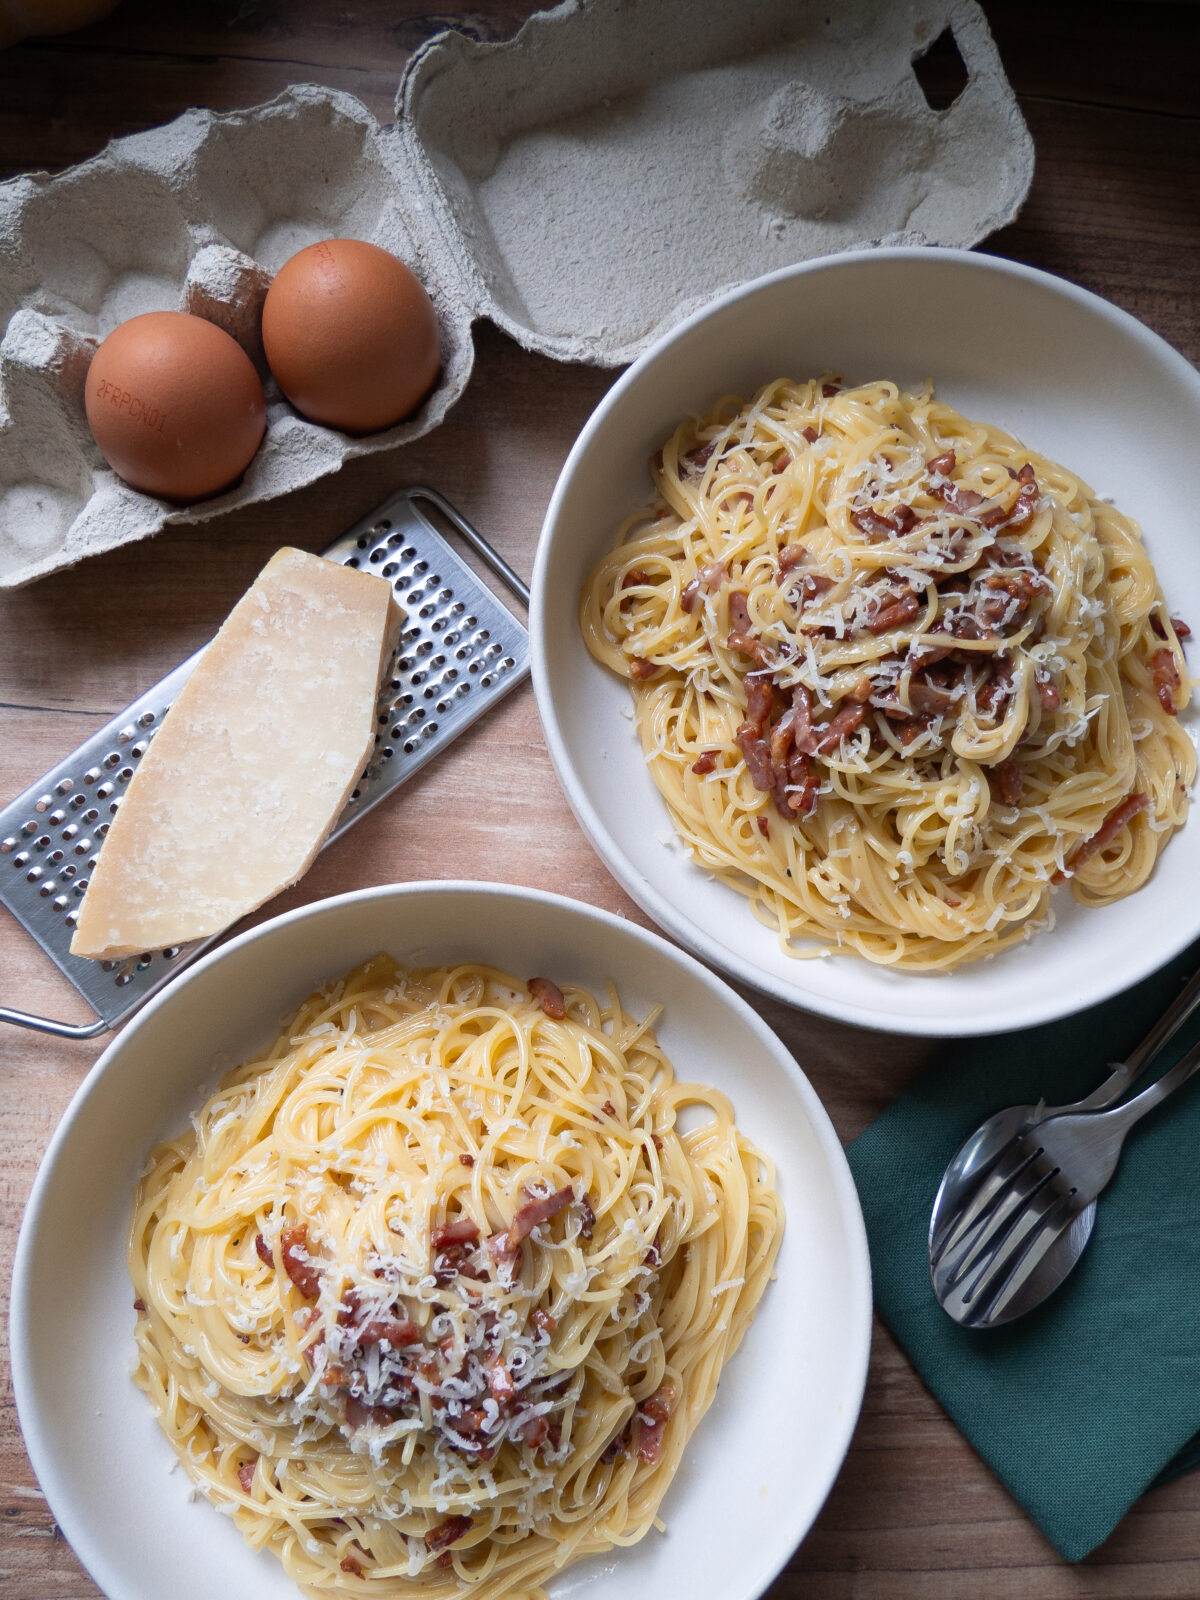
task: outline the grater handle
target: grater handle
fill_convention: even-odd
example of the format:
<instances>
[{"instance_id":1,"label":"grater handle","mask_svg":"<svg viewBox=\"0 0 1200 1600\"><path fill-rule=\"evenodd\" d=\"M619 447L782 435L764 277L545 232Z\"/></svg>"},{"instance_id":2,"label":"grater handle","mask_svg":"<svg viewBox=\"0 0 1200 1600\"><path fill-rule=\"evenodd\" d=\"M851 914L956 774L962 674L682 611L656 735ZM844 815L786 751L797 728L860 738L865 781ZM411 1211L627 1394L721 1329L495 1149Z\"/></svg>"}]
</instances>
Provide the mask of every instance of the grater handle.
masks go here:
<instances>
[{"instance_id":1,"label":"grater handle","mask_svg":"<svg viewBox=\"0 0 1200 1600\"><path fill-rule=\"evenodd\" d=\"M75 1040L87 1040L109 1030L113 1026L102 1017L90 1024L71 1024L0 1006L0 1022L7 1022L37 1032Z\"/></svg>"},{"instance_id":2,"label":"grater handle","mask_svg":"<svg viewBox=\"0 0 1200 1600\"><path fill-rule=\"evenodd\" d=\"M403 492L405 498L415 505L424 501L434 506L458 532L464 540L528 609L531 602L531 594L528 587L513 569L472 524L435 490L424 486L414 486Z\"/></svg>"}]
</instances>

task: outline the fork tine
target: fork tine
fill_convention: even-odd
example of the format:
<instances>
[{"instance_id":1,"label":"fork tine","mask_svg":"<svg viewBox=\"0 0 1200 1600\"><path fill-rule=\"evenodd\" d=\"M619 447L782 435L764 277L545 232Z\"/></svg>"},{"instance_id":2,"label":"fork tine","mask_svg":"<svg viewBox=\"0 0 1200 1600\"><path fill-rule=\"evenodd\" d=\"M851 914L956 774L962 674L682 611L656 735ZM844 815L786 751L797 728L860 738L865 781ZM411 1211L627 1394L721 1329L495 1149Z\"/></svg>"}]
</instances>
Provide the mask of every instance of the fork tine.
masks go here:
<instances>
[{"instance_id":1,"label":"fork tine","mask_svg":"<svg viewBox=\"0 0 1200 1600\"><path fill-rule=\"evenodd\" d=\"M1028 1150L1026 1136L1012 1142L999 1153L991 1166L984 1171L969 1203L930 1242L930 1259L941 1258L958 1243L976 1224L984 1213L991 1209L1033 1157Z\"/></svg>"},{"instance_id":2,"label":"fork tine","mask_svg":"<svg viewBox=\"0 0 1200 1600\"><path fill-rule=\"evenodd\" d=\"M1077 1214L1073 1193L1059 1195L1038 1215L1036 1224L1030 1227L1016 1247L998 1252L985 1275L978 1280L965 1304L970 1304L971 1323L997 1324L1007 1320L1003 1313L1016 1297L1054 1243L1071 1224Z\"/></svg>"},{"instance_id":3,"label":"fork tine","mask_svg":"<svg viewBox=\"0 0 1200 1600\"><path fill-rule=\"evenodd\" d=\"M1003 1185L992 1189L986 1205L976 1209L968 1227L954 1230L949 1243L937 1256L935 1266L940 1276L950 1283L957 1282L965 1272L1003 1240L1013 1225L1014 1220L1056 1169L1049 1169L1041 1159L1041 1148L1035 1144Z\"/></svg>"}]
</instances>

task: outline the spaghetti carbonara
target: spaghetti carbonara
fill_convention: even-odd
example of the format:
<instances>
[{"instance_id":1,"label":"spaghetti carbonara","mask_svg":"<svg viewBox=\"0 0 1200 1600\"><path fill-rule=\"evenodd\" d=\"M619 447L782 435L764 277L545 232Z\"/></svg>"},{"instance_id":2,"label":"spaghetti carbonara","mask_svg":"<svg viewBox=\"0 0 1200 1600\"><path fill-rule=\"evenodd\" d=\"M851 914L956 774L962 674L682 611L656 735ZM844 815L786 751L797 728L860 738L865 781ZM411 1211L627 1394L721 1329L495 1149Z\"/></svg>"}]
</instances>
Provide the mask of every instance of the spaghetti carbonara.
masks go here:
<instances>
[{"instance_id":1,"label":"spaghetti carbonara","mask_svg":"<svg viewBox=\"0 0 1200 1600\"><path fill-rule=\"evenodd\" d=\"M770 383L749 404L727 398L708 417L683 423L654 461L655 503L629 520L582 594L581 623L590 652L630 681L647 765L694 860L743 892L794 956L846 951L906 970L939 970L992 954L1051 923L1051 886L1066 879L1077 901L1099 907L1144 884L1163 845L1185 819L1196 751L1176 720L1189 695L1180 621L1170 618L1137 526L1066 470L994 427L970 421L925 392L908 395L885 381L848 389L828 380Z\"/></svg>"},{"instance_id":2,"label":"spaghetti carbonara","mask_svg":"<svg viewBox=\"0 0 1200 1600\"><path fill-rule=\"evenodd\" d=\"M525 984L485 966L407 972L381 956L307 1002L267 1052L237 1069L195 1115L190 1132L155 1149L136 1194L129 1257L137 1298L138 1380L188 1473L256 1547L269 1547L306 1591L389 1596L540 1595L542 1583L573 1559L637 1541L655 1524L661 1499L771 1276L783 1221L769 1161L740 1135L721 1093L676 1080L647 1020L630 1017L611 988L604 999L539 978Z\"/></svg>"}]
</instances>

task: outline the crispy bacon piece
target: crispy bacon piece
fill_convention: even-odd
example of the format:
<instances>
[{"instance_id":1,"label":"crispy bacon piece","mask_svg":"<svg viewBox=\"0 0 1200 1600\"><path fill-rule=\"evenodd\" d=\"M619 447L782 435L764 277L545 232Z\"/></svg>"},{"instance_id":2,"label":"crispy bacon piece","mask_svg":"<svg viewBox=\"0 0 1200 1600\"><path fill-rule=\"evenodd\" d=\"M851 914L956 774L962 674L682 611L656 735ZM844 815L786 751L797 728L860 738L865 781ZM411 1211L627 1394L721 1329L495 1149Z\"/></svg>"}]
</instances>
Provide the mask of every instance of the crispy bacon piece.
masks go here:
<instances>
[{"instance_id":1,"label":"crispy bacon piece","mask_svg":"<svg viewBox=\"0 0 1200 1600\"><path fill-rule=\"evenodd\" d=\"M245 1461L240 1463L237 1468L237 1476L241 1487L244 1493L251 1494L256 1461Z\"/></svg>"},{"instance_id":2,"label":"crispy bacon piece","mask_svg":"<svg viewBox=\"0 0 1200 1600\"><path fill-rule=\"evenodd\" d=\"M834 586L834 580L826 575L818 573L805 574L799 585L798 592L802 608L807 605Z\"/></svg>"},{"instance_id":3,"label":"crispy bacon piece","mask_svg":"<svg viewBox=\"0 0 1200 1600\"><path fill-rule=\"evenodd\" d=\"M706 775L714 770L717 764L717 753L713 751L704 751L691 766L691 772L701 776Z\"/></svg>"},{"instance_id":4,"label":"crispy bacon piece","mask_svg":"<svg viewBox=\"0 0 1200 1600\"><path fill-rule=\"evenodd\" d=\"M564 995L557 985L547 978L538 976L530 979L527 986L532 998L537 1001L544 1014L553 1020L562 1020L566 1014L566 1004Z\"/></svg>"},{"instance_id":5,"label":"crispy bacon piece","mask_svg":"<svg viewBox=\"0 0 1200 1600\"><path fill-rule=\"evenodd\" d=\"M885 515L866 508L852 511L849 518L857 528L869 538L885 538L891 535L901 535L909 531L918 521L917 514L910 505L900 503Z\"/></svg>"},{"instance_id":6,"label":"crispy bacon piece","mask_svg":"<svg viewBox=\"0 0 1200 1600\"><path fill-rule=\"evenodd\" d=\"M950 683L941 681L926 673L920 676L914 674L910 680L908 694L909 705L915 713L935 716L952 708L955 700L953 689Z\"/></svg>"},{"instance_id":7,"label":"crispy bacon piece","mask_svg":"<svg viewBox=\"0 0 1200 1600\"><path fill-rule=\"evenodd\" d=\"M1002 803L1011 806L1018 805L1022 797L1024 786L1024 778L1022 766L1014 758L1010 758L987 770L988 783L994 797Z\"/></svg>"},{"instance_id":8,"label":"crispy bacon piece","mask_svg":"<svg viewBox=\"0 0 1200 1600\"><path fill-rule=\"evenodd\" d=\"M1059 882L1072 875L1087 861L1107 847L1121 829L1149 805L1149 796L1144 793L1135 793L1128 796L1111 811L1098 831L1079 846L1061 873L1056 873L1052 881Z\"/></svg>"},{"instance_id":9,"label":"crispy bacon piece","mask_svg":"<svg viewBox=\"0 0 1200 1600\"><path fill-rule=\"evenodd\" d=\"M867 630L874 635L879 635L901 625L917 614L921 608L921 601L917 595L910 592L896 598L889 603L882 605L873 618L867 624Z\"/></svg>"},{"instance_id":10,"label":"crispy bacon piece","mask_svg":"<svg viewBox=\"0 0 1200 1600\"><path fill-rule=\"evenodd\" d=\"M456 1245L467 1245L474 1246L479 1240L480 1230L476 1222L466 1216L459 1216L451 1221L441 1224L434 1228L431 1238L432 1249L437 1252Z\"/></svg>"},{"instance_id":11,"label":"crispy bacon piece","mask_svg":"<svg viewBox=\"0 0 1200 1600\"><path fill-rule=\"evenodd\" d=\"M640 657L635 656L630 659L628 670L629 677L636 681L645 681L652 677L659 669L657 664Z\"/></svg>"},{"instance_id":12,"label":"crispy bacon piece","mask_svg":"<svg viewBox=\"0 0 1200 1600\"><path fill-rule=\"evenodd\" d=\"M803 565L808 558L808 549L803 543L793 542L786 545L780 550L777 562L777 581L782 581L784 577L797 567Z\"/></svg>"},{"instance_id":13,"label":"crispy bacon piece","mask_svg":"<svg viewBox=\"0 0 1200 1600\"><path fill-rule=\"evenodd\" d=\"M791 456L789 452L785 450L772 459L772 472L775 476L785 471L791 463Z\"/></svg>"},{"instance_id":14,"label":"crispy bacon piece","mask_svg":"<svg viewBox=\"0 0 1200 1600\"><path fill-rule=\"evenodd\" d=\"M530 1317L539 1334L544 1334L548 1337L557 1328L557 1319L540 1307L534 1309Z\"/></svg>"},{"instance_id":15,"label":"crispy bacon piece","mask_svg":"<svg viewBox=\"0 0 1200 1600\"><path fill-rule=\"evenodd\" d=\"M1049 672L1044 669L1036 669L1034 675L1034 685L1037 692L1042 710L1050 712L1059 709L1061 698L1057 685Z\"/></svg>"},{"instance_id":16,"label":"crispy bacon piece","mask_svg":"<svg viewBox=\"0 0 1200 1600\"><path fill-rule=\"evenodd\" d=\"M281 1236L281 1257L285 1271L303 1298L310 1300L318 1298L320 1290L319 1275L309 1256L307 1224L300 1223L284 1231Z\"/></svg>"},{"instance_id":17,"label":"crispy bacon piece","mask_svg":"<svg viewBox=\"0 0 1200 1600\"><path fill-rule=\"evenodd\" d=\"M357 1577L361 1577L363 1573L362 1563L352 1554L348 1554L341 1559L339 1564L340 1570Z\"/></svg>"},{"instance_id":18,"label":"crispy bacon piece","mask_svg":"<svg viewBox=\"0 0 1200 1600\"><path fill-rule=\"evenodd\" d=\"M752 782L757 789L764 792L773 789L774 773L768 744L755 730L752 724L747 722L740 726L735 736L735 741L741 750Z\"/></svg>"},{"instance_id":19,"label":"crispy bacon piece","mask_svg":"<svg viewBox=\"0 0 1200 1600\"><path fill-rule=\"evenodd\" d=\"M509 1405L516 1395L516 1386L510 1372L501 1360L497 1359L490 1363L486 1369L489 1388L494 1399L502 1406Z\"/></svg>"},{"instance_id":20,"label":"crispy bacon piece","mask_svg":"<svg viewBox=\"0 0 1200 1600\"><path fill-rule=\"evenodd\" d=\"M674 1384L668 1381L643 1403L638 1413L638 1454L642 1461L651 1464L656 1463L661 1455L664 1431L677 1398Z\"/></svg>"},{"instance_id":21,"label":"crispy bacon piece","mask_svg":"<svg viewBox=\"0 0 1200 1600\"><path fill-rule=\"evenodd\" d=\"M954 450L950 449L932 458L926 462L926 469L931 473L948 477L953 471L956 464L956 455Z\"/></svg>"},{"instance_id":22,"label":"crispy bacon piece","mask_svg":"<svg viewBox=\"0 0 1200 1600\"><path fill-rule=\"evenodd\" d=\"M823 398L830 398L836 395L840 392L840 386L832 383L827 382L822 384L822 389L821 393Z\"/></svg>"},{"instance_id":23,"label":"crispy bacon piece","mask_svg":"<svg viewBox=\"0 0 1200 1600\"><path fill-rule=\"evenodd\" d=\"M632 587L650 582L649 575L643 570L639 568L633 568L626 572L622 579L620 587L622 591Z\"/></svg>"},{"instance_id":24,"label":"crispy bacon piece","mask_svg":"<svg viewBox=\"0 0 1200 1600\"><path fill-rule=\"evenodd\" d=\"M765 815L761 815L756 818L756 825L761 835L765 838L769 838L770 831L769 820Z\"/></svg>"},{"instance_id":25,"label":"crispy bacon piece","mask_svg":"<svg viewBox=\"0 0 1200 1600\"><path fill-rule=\"evenodd\" d=\"M774 705L774 690L770 680L759 675L747 676L748 694L747 712L744 725L749 725L761 738L765 733L767 723Z\"/></svg>"},{"instance_id":26,"label":"crispy bacon piece","mask_svg":"<svg viewBox=\"0 0 1200 1600\"><path fill-rule=\"evenodd\" d=\"M817 754L827 754L833 751L844 737L856 730L866 717L865 707L861 703L851 702L841 706L821 731L821 735L817 748Z\"/></svg>"},{"instance_id":27,"label":"crispy bacon piece","mask_svg":"<svg viewBox=\"0 0 1200 1600\"><path fill-rule=\"evenodd\" d=\"M508 1231L509 1252L514 1253L517 1247L540 1223L550 1220L574 1200L574 1192L571 1184L554 1193L528 1201L517 1212Z\"/></svg>"},{"instance_id":28,"label":"crispy bacon piece","mask_svg":"<svg viewBox=\"0 0 1200 1600\"><path fill-rule=\"evenodd\" d=\"M749 611L747 594L740 590L732 590L729 595L729 616L731 632L744 635L748 637L752 635L752 622Z\"/></svg>"},{"instance_id":29,"label":"crispy bacon piece","mask_svg":"<svg viewBox=\"0 0 1200 1600\"><path fill-rule=\"evenodd\" d=\"M396 1421L396 1414L387 1408L368 1404L352 1393L348 1393L345 1398L344 1405L345 1420L350 1427L355 1429L370 1425L381 1427L387 1427Z\"/></svg>"},{"instance_id":30,"label":"crispy bacon piece","mask_svg":"<svg viewBox=\"0 0 1200 1600\"><path fill-rule=\"evenodd\" d=\"M549 1433L549 1424L544 1416L539 1416L527 1423L522 1431L522 1439L526 1446L533 1450L540 1448L547 1438Z\"/></svg>"},{"instance_id":31,"label":"crispy bacon piece","mask_svg":"<svg viewBox=\"0 0 1200 1600\"><path fill-rule=\"evenodd\" d=\"M459 1541L472 1528L472 1520L469 1516L459 1515L449 1518L426 1532L424 1539L426 1547L430 1553L443 1550Z\"/></svg>"},{"instance_id":32,"label":"crispy bacon piece","mask_svg":"<svg viewBox=\"0 0 1200 1600\"><path fill-rule=\"evenodd\" d=\"M819 435L817 430L810 426L806 426L802 431L802 436L811 444L817 442Z\"/></svg>"},{"instance_id":33,"label":"crispy bacon piece","mask_svg":"<svg viewBox=\"0 0 1200 1600\"><path fill-rule=\"evenodd\" d=\"M145 1301L140 1296L134 1299L133 1306L136 1312L142 1313L146 1311L147 1307Z\"/></svg>"},{"instance_id":34,"label":"crispy bacon piece","mask_svg":"<svg viewBox=\"0 0 1200 1600\"><path fill-rule=\"evenodd\" d=\"M470 1168L474 1166L475 1162L475 1157L469 1153L465 1152L460 1154L458 1158L460 1163L464 1166Z\"/></svg>"},{"instance_id":35,"label":"crispy bacon piece","mask_svg":"<svg viewBox=\"0 0 1200 1600\"><path fill-rule=\"evenodd\" d=\"M1174 696L1181 687L1181 681L1175 662L1173 653L1168 647L1154 653L1150 658L1148 663L1155 691L1164 711L1173 716L1178 714Z\"/></svg>"},{"instance_id":36,"label":"crispy bacon piece","mask_svg":"<svg viewBox=\"0 0 1200 1600\"><path fill-rule=\"evenodd\" d=\"M976 491L958 484L948 483L936 487L933 492L951 510L961 515L966 515L983 502L983 496Z\"/></svg>"},{"instance_id":37,"label":"crispy bacon piece","mask_svg":"<svg viewBox=\"0 0 1200 1600\"><path fill-rule=\"evenodd\" d=\"M421 1328L409 1319L389 1318L379 1318L368 1321L357 1333L358 1344L364 1348L374 1345L387 1344L395 1351L421 1342Z\"/></svg>"},{"instance_id":38,"label":"crispy bacon piece","mask_svg":"<svg viewBox=\"0 0 1200 1600\"><path fill-rule=\"evenodd\" d=\"M1171 619L1171 624L1176 634L1176 636L1181 642L1191 637L1192 631L1187 623L1181 618L1176 617Z\"/></svg>"},{"instance_id":39,"label":"crispy bacon piece","mask_svg":"<svg viewBox=\"0 0 1200 1600\"><path fill-rule=\"evenodd\" d=\"M256 1234L255 1246L256 1252L260 1260L267 1266L273 1268L275 1264L273 1253L262 1234Z\"/></svg>"},{"instance_id":40,"label":"crispy bacon piece","mask_svg":"<svg viewBox=\"0 0 1200 1600\"><path fill-rule=\"evenodd\" d=\"M715 439L697 447L683 455L680 459L680 475L684 476L685 470L690 473L696 470L702 470L712 456L716 443Z\"/></svg>"},{"instance_id":41,"label":"crispy bacon piece","mask_svg":"<svg viewBox=\"0 0 1200 1600\"><path fill-rule=\"evenodd\" d=\"M728 576L727 568L721 560L706 563L684 587L681 596L681 607L685 612L692 613L697 605L701 593L715 593Z\"/></svg>"}]
</instances>

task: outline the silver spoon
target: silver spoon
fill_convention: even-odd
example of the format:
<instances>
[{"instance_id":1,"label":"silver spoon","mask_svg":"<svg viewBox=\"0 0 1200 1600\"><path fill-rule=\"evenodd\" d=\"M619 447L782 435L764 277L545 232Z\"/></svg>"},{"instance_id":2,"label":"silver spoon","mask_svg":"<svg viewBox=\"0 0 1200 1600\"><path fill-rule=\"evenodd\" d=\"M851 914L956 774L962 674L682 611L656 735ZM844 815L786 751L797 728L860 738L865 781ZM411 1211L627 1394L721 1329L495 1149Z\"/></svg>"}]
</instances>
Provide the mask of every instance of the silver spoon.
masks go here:
<instances>
[{"instance_id":1,"label":"silver spoon","mask_svg":"<svg viewBox=\"0 0 1200 1600\"><path fill-rule=\"evenodd\" d=\"M1079 1101L1066 1106L1018 1105L995 1113L962 1144L948 1166L935 1199L929 1228L928 1249L931 1279L938 1299L956 1320L969 1321L969 1315L948 1286L938 1266L996 1201L1010 1176L1006 1154L1031 1128L1053 1116L1099 1110L1116 1103L1200 1005L1200 975L1198 971L1125 1062L1117 1065L1101 1086ZM1022 1284L987 1325L1010 1321L1038 1305L1067 1275L1088 1243L1095 1219L1096 1203L1094 1198L1055 1239Z\"/></svg>"}]
</instances>

